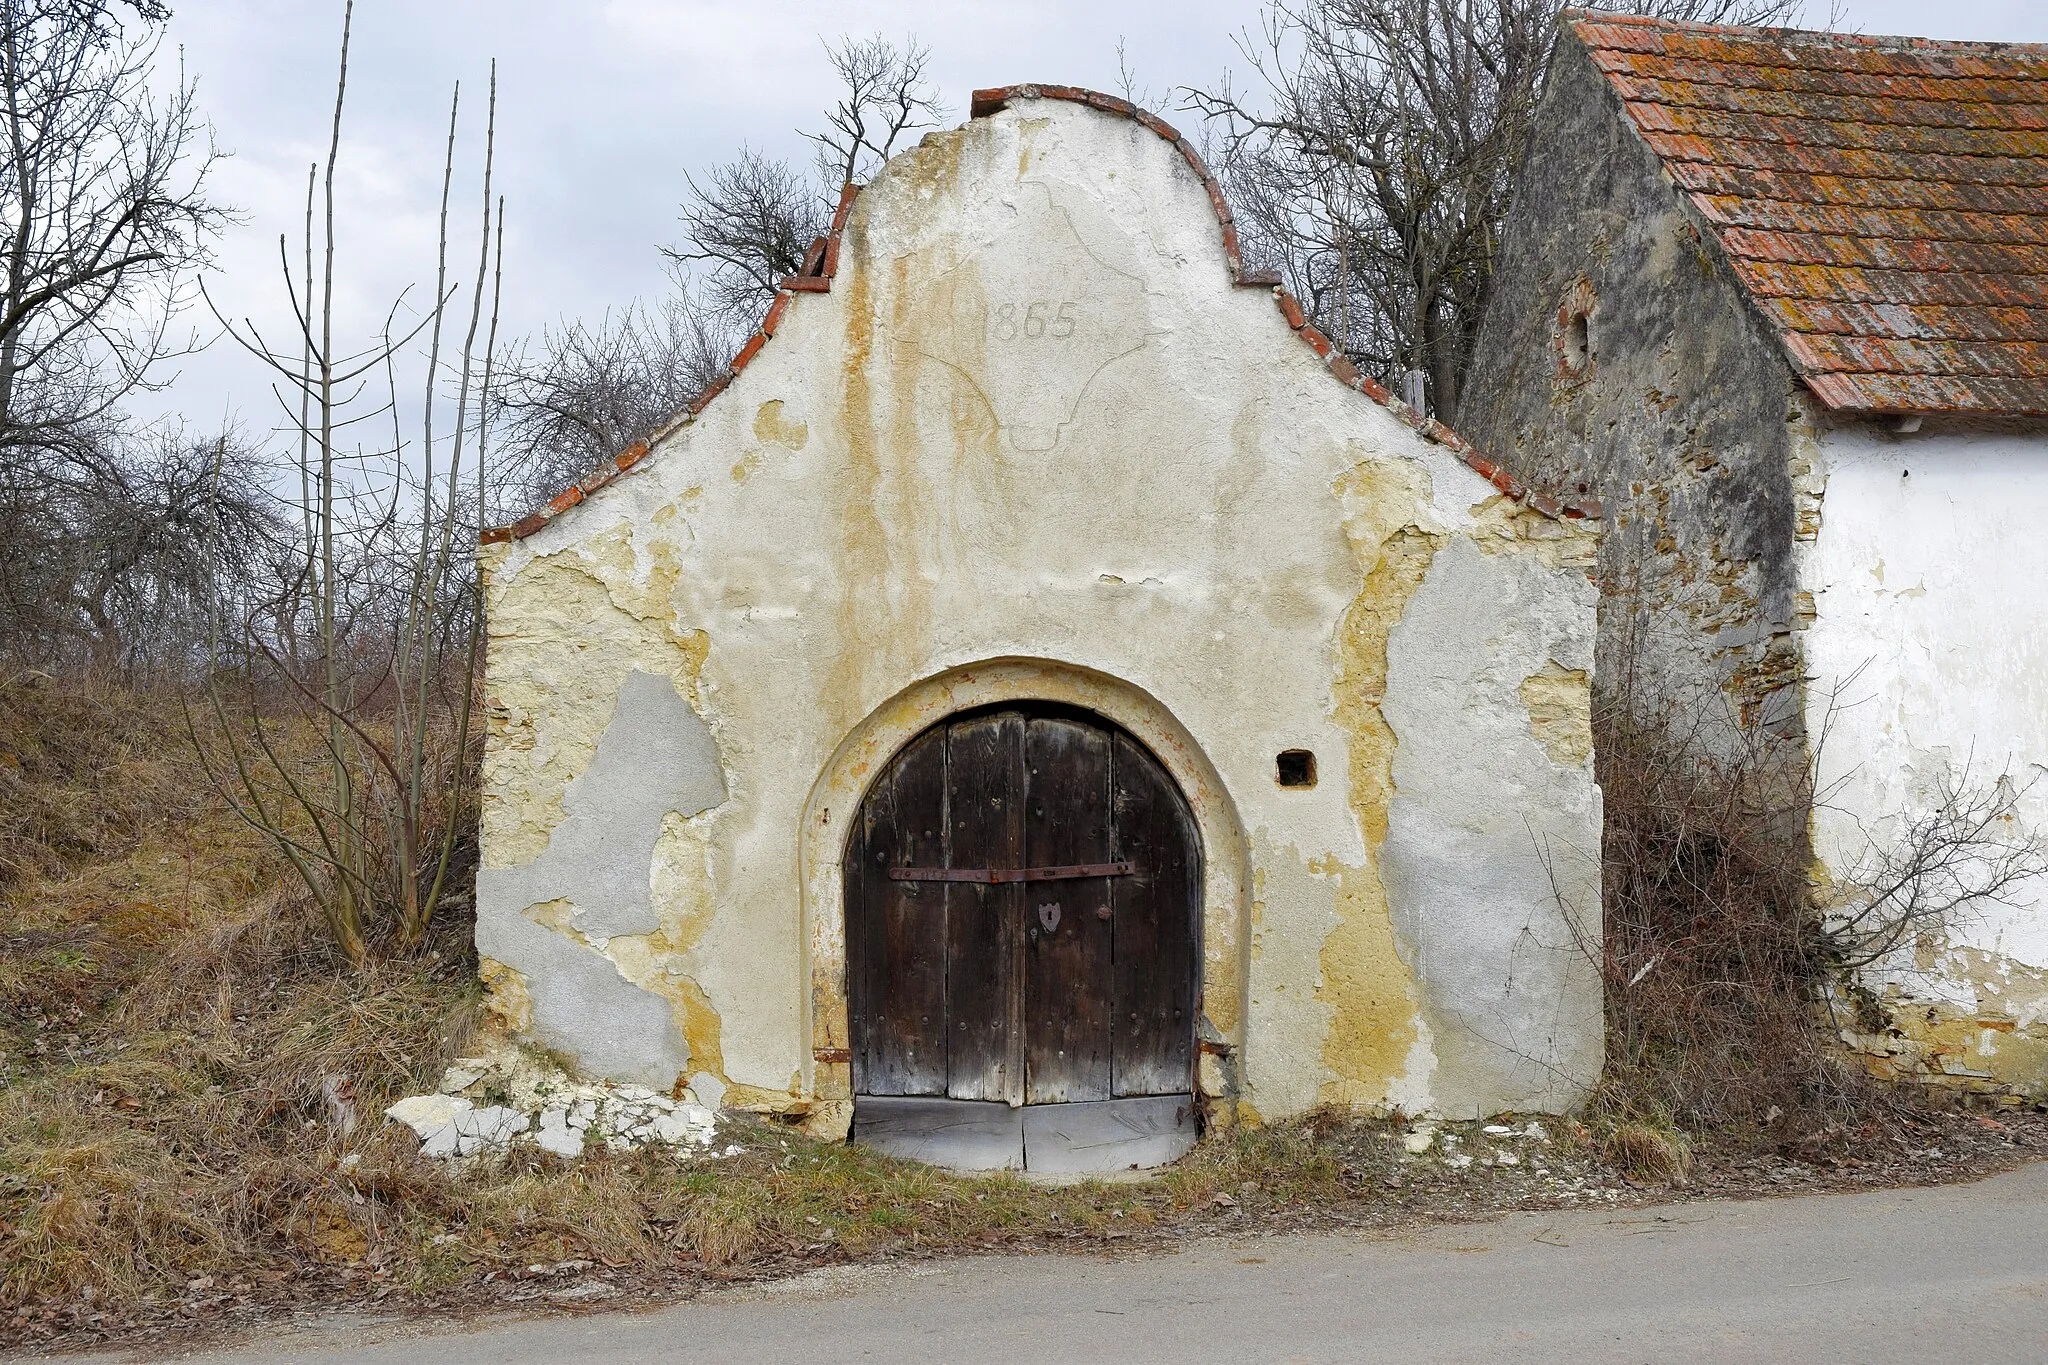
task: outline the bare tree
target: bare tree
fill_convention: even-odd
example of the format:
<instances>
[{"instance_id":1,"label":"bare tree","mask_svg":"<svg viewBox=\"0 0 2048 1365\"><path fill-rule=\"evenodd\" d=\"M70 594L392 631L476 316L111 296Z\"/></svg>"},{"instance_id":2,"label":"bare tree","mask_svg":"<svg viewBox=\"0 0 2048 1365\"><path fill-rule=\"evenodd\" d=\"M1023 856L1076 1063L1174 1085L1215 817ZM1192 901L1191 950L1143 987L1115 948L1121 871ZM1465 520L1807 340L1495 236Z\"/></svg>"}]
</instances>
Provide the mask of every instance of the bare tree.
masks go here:
<instances>
[{"instance_id":1,"label":"bare tree","mask_svg":"<svg viewBox=\"0 0 2048 1365\"><path fill-rule=\"evenodd\" d=\"M828 229L832 205L810 179L787 163L743 146L736 159L715 167L702 179L686 174L688 194L680 212L686 241L661 250L684 279L693 267L701 271L706 299L716 317L734 331L750 325L781 278L800 272L808 246Z\"/></svg>"},{"instance_id":2,"label":"bare tree","mask_svg":"<svg viewBox=\"0 0 2048 1365\"><path fill-rule=\"evenodd\" d=\"M748 148L701 179L686 177L688 193L681 211L684 241L661 250L682 273L700 272L708 303L728 325L749 329L782 277L801 272L809 246L825 233L842 186L872 177L906 134L938 123L944 108L928 79L929 51L910 38L900 46L879 35L860 40L844 39L826 48L845 93L825 115L825 130L801 134L816 148L814 171L809 177L786 162Z\"/></svg>"},{"instance_id":3,"label":"bare tree","mask_svg":"<svg viewBox=\"0 0 2048 1365\"><path fill-rule=\"evenodd\" d=\"M266 836L294 869L338 946L353 963L365 960L381 920L401 946L418 943L448 889L458 838L472 814L476 750L473 715L482 615L469 553L485 506L486 404L493 383L504 203L493 198L496 80L493 68L484 126L477 255L466 308L450 275L449 234L460 104L459 85L449 113L433 296L412 327L397 331L395 303L381 333L354 351L336 339L336 170L348 82L353 6L345 8L327 159L309 169L305 235L297 270L282 236L279 245L297 334L273 343L246 321L228 330L270 373L297 419L300 491L291 582L242 620L244 643L295 706L280 722L238 717L218 685L207 696L226 758L213 774L246 822ZM424 391L414 435L403 430L396 365L416 340L422 347ZM387 417L390 446L365 451L350 432ZM315 762L301 756L308 739L318 744Z\"/></svg>"},{"instance_id":4,"label":"bare tree","mask_svg":"<svg viewBox=\"0 0 2048 1365\"><path fill-rule=\"evenodd\" d=\"M940 121L944 108L928 79L929 51L910 38L898 45L880 36L828 44L827 51L843 87L840 99L825 112L823 130L801 134L815 147L814 164L807 170L748 147L702 176L686 175L682 242L663 247L678 289L658 306L636 304L596 322L569 321L529 341L503 361L490 401L502 443L500 492L507 512L539 503L609 456L653 434L723 372L732 353L758 321L782 278L803 272L827 230L843 186L873 176L909 134Z\"/></svg>"},{"instance_id":5,"label":"bare tree","mask_svg":"<svg viewBox=\"0 0 2048 1365\"><path fill-rule=\"evenodd\" d=\"M159 99L147 85L167 11L152 0L0 0L0 295L0 470L16 475L51 456L91 464L101 426L171 348L168 330L185 282L208 260L208 247L224 216L204 196L204 179L215 158L193 104L193 85L184 81Z\"/></svg>"},{"instance_id":6,"label":"bare tree","mask_svg":"<svg viewBox=\"0 0 2048 1365\"><path fill-rule=\"evenodd\" d=\"M637 303L592 323L574 321L544 332L535 343L504 358L492 400L500 470L493 492L502 500L499 516L539 504L608 457L650 437L717 377L731 355L733 336L712 314L684 292L653 307Z\"/></svg>"},{"instance_id":7,"label":"bare tree","mask_svg":"<svg viewBox=\"0 0 2048 1365\"><path fill-rule=\"evenodd\" d=\"M1278 267L1316 322L1360 366L1452 421L1486 295L1515 171L1524 152L1566 0L1270 0L1257 35L1243 35L1239 46L1258 79L1256 91L1184 89L1184 104L1222 130L1222 172L1247 249L1259 263ZM1595 0L1585 8L1625 9L1683 20L1747 23L1781 19L1798 8L1794 0Z\"/></svg>"},{"instance_id":8,"label":"bare tree","mask_svg":"<svg viewBox=\"0 0 2048 1365\"><path fill-rule=\"evenodd\" d=\"M170 428L133 434L120 432L94 449L91 477L40 481L11 487L0 494L0 527L8 528L0 560L0 656L45 667L98 666L133 680L185 680L213 665L207 648L213 611L223 602L251 603L276 586L288 529L269 484L268 462L235 433L200 441Z\"/></svg>"},{"instance_id":9,"label":"bare tree","mask_svg":"<svg viewBox=\"0 0 2048 1365\"><path fill-rule=\"evenodd\" d=\"M97 657L112 642L94 637L91 609L115 610L90 590L110 551L84 538L111 515L136 528L139 471L152 467L147 441L126 431L118 405L174 350L169 328L224 216L204 196L204 181L214 158L187 81L158 97L147 82L168 11L150 0L0 0L0 639L11 653L40 648L50 660L68 659L81 647Z\"/></svg>"}]
</instances>

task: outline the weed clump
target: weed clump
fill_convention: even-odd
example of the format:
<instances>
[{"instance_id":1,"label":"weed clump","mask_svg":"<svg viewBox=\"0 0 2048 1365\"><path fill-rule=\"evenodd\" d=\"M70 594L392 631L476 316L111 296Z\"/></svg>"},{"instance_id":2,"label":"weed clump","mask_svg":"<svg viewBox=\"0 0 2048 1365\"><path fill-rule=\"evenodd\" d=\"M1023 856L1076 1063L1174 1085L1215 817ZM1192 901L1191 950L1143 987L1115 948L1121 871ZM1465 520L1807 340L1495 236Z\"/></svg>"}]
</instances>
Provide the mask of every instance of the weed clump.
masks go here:
<instances>
[{"instance_id":1,"label":"weed clump","mask_svg":"<svg viewBox=\"0 0 2048 1365\"><path fill-rule=\"evenodd\" d=\"M1901 1114L1901 1098L1839 1055L1827 1026L1827 992L1838 968L1826 928L1812 904L1807 820L1812 798L1805 756L1796 741L1749 734L1711 754L1702 737L1643 722L1619 706L1599 717L1596 762L1604 800L1604 932L1599 951L1606 1001L1607 1051L1604 1078L1588 1111L1621 1168L1683 1172L1679 1133L1710 1134L1721 1144L1783 1146L1891 1124Z\"/></svg>"}]
</instances>

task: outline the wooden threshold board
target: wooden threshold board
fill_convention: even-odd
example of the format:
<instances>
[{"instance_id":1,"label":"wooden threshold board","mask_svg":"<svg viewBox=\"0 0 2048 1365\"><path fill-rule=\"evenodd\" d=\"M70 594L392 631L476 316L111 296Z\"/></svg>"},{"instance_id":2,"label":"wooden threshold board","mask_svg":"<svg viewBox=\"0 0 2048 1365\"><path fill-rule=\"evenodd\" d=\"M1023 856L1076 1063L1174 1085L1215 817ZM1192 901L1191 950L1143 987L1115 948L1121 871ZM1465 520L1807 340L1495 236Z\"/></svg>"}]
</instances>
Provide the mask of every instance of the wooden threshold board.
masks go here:
<instances>
[{"instance_id":1,"label":"wooden threshold board","mask_svg":"<svg viewBox=\"0 0 2048 1365\"><path fill-rule=\"evenodd\" d=\"M1191 1094L1024 1106L934 1097L856 1096L852 1139L890 1155L962 1171L1021 1170L1059 1174L1103 1174L1168 1165L1191 1149L1198 1135L1195 1107Z\"/></svg>"}]
</instances>

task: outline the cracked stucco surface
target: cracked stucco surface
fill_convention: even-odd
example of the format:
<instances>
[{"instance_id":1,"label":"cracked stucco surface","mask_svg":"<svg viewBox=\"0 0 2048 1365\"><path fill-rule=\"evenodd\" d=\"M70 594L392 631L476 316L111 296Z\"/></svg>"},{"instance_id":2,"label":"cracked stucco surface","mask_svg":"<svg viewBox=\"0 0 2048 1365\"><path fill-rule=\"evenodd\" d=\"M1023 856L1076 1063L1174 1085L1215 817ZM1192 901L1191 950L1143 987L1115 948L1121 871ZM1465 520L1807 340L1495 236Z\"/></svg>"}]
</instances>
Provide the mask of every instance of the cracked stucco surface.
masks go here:
<instances>
[{"instance_id":1,"label":"cracked stucco surface","mask_svg":"<svg viewBox=\"0 0 2048 1365\"><path fill-rule=\"evenodd\" d=\"M1808 731L1826 736L1818 757L1817 783L1832 794L1814 818L1815 851L1831 883L1850 883L1867 855L1940 800L1942 780L1967 771L1977 787L2005 775L2019 795L2009 832L2048 839L2048 713L2040 688L2048 672L2048 619L2039 588L2048 575L2048 431L1931 429L1907 438L1854 426L1820 432L1809 455L1809 545L1802 557L1802 584L1812 617L1802 636L1810 669ZM1978 904L1944 934L1927 936L1863 975L1893 1022L1887 1035L1849 1040L1884 1074L1942 1077L1965 1088L2048 1094L2048 883L2018 886L2004 904Z\"/></svg>"},{"instance_id":2,"label":"cracked stucco surface","mask_svg":"<svg viewBox=\"0 0 2048 1365\"><path fill-rule=\"evenodd\" d=\"M1571 744L1592 660L1591 532L1515 509L1460 461L1331 378L1260 290L1232 287L1205 192L1173 149L1144 128L1073 104L1022 101L899 156L855 202L831 293L799 296L745 374L633 473L527 540L490 548L484 860L492 939L487 977L506 1027L563 1038L567 1014L603 1052L549 1042L591 1071L626 1050L654 1069L724 1082L726 1103L793 1112L832 1132L846 1114L842 978L814 967L844 953L835 848L805 855L809 824L841 827L886 753L862 750L859 735L915 731L947 697L1073 699L1123 717L1180 777L1205 833L1203 1012L1218 1035L1201 1068L1218 1116L1279 1117L1322 1103L1465 1112L1570 1106L1598 1072L1598 990L1556 961L1573 949L1567 910L1597 931L1597 881L1568 880L1562 910L1536 849L1597 851L1598 800L1589 759ZM1273 756L1298 747L1321 756L1316 788L1278 788Z\"/></svg>"}]
</instances>

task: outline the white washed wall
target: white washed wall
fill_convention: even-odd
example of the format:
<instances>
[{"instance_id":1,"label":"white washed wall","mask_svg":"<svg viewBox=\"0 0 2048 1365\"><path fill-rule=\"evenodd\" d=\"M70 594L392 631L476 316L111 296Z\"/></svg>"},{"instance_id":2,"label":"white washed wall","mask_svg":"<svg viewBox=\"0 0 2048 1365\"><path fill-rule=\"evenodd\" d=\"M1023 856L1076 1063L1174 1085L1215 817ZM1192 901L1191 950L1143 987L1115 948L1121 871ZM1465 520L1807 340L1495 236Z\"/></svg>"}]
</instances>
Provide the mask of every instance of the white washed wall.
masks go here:
<instances>
[{"instance_id":1,"label":"white washed wall","mask_svg":"<svg viewBox=\"0 0 2048 1365\"><path fill-rule=\"evenodd\" d=\"M1833 798L1814 818L1818 852L1837 881L1852 880L1861 861L1897 837L1903 818L1927 809L1945 773L2030 785L2016 823L2048 833L2048 428L2032 432L1932 430L1907 435L1862 425L1822 434L1817 469L1822 482L1820 531L1802 570L1815 618L1806 633L1809 727L1828 730L1820 757L1819 786ZM1903 1011L1931 1047L1960 1047L1943 1066L2036 1085L2048 1080L2039 1028L2048 1022L2048 883L2019 888L2012 905L1982 905L1944 941L1920 943L1868 979L1899 1003L1934 1007Z\"/></svg>"}]
</instances>

